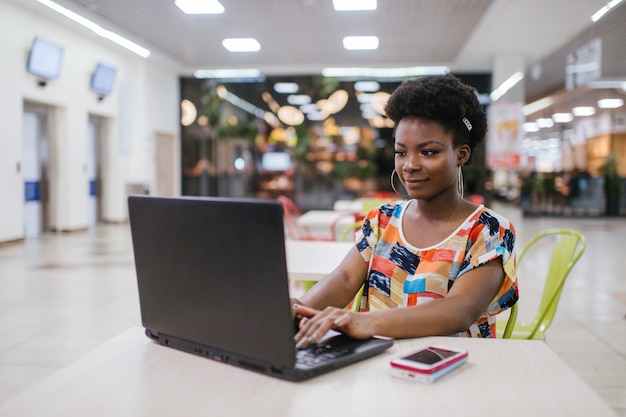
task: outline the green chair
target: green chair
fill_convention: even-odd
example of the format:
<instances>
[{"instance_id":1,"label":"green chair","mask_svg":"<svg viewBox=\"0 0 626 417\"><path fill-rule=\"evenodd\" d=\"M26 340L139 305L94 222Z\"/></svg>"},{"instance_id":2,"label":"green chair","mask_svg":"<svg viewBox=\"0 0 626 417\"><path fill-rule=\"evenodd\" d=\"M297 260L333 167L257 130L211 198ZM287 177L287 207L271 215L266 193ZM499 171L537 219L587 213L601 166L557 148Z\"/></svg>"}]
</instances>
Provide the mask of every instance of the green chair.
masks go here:
<instances>
[{"instance_id":1,"label":"green chair","mask_svg":"<svg viewBox=\"0 0 626 417\"><path fill-rule=\"evenodd\" d=\"M345 309L354 312L359 312L360 310L360 305L364 290L364 285L362 285L354 297Z\"/></svg>"},{"instance_id":2,"label":"green chair","mask_svg":"<svg viewBox=\"0 0 626 417\"><path fill-rule=\"evenodd\" d=\"M511 307L508 319L504 330L501 335L503 339L509 339L512 337L513 331L515 327L518 313L518 304L516 303Z\"/></svg>"},{"instance_id":3,"label":"green chair","mask_svg":"<svg viewBox=\"0 0 626 417\"><path fill-rule=\"evenodd\" d=\"M337 236L336 240L341 241L354 242L355 238L355 234L358 229L360 229L363 224L363 220L357 220L352 224L344 228L344 230Z\"/></svg>"},{"instance_id":4,"label":"green chair","mask_svg":"<svg viewBox=\"0 0 626 417\"><path fill-rule=\"evenodd\" d=\"M586 247L586 239L583 234L575 230L559 228L546 230L535 235L523 248L517 258L518 265L520 265L527 251L539 243L552 242L552 252L539 307L537 313L532 322L528 324L516 322L517 310L517 304L512 307L510 316L516 315L513 319L509 318L507 325L502 334L503 338L545 340L545 334L553 320L565 281L573 267L582 255ZM504 324L499 322L497 324L499 333Z\"/></svg>"}]
</instances>

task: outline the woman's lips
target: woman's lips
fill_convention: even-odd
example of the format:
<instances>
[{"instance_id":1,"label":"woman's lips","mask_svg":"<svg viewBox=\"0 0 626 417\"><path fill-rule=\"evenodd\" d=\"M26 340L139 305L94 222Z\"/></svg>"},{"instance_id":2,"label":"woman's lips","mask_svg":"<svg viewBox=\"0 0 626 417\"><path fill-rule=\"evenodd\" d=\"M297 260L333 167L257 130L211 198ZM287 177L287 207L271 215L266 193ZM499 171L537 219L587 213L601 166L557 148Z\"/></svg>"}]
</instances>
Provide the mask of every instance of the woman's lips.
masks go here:
<instances>
[{"instance_id":1,"label":"woman's lips","mask_svg":"<svg viewBox=\"0 0 626 417\"><path fill-rule=\"evenodd\" d=\"M423 179L415 178L404 178L404 182L408 184L420 184L424 183L428 181L428 179L422 178Z\"/></svg>"}]
</instances>

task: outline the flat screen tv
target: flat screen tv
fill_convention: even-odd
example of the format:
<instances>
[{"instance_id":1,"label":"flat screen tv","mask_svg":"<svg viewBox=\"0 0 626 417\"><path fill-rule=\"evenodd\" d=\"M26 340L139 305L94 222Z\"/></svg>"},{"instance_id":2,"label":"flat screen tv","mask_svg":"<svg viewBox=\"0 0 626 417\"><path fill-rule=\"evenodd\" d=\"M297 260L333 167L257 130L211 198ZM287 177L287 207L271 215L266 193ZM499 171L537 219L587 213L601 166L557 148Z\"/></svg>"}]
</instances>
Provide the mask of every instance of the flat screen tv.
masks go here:
<instances>
[{"instance_id":1,"label":"flat screen tv","mask_svg":"<svg viewBox=\"0 0 626 417\"><path fill-rule=\"evenodd\" d=\"M116 75L116 69L102 63L98 63L91 79L91 90L101 95L107 95L111 93L113 89L114 84Z\"/></svg>"},{"instance_id":2,"label":"flat screen tv","mask_svg":"<svg viewBox=\"0 0 626 417\"><path fill-rule=\"evenodd\" d=\"M39 77L44 80L48 80L57 79L60 74L62 64L64 49L63 47L53 42L40 37L35 37L32 44L28 59L27 67L27 71Z\"/></svg>"},{"instance_id":3,"label":"flat screen tv","mask_svg":"<svg viewBox=\"0 0 626 417\"><path fill-rule=\"evenodd\" d=\"M261 158L261 166L264 171L285 171L290 169L292 164L291 157L287 152L273 151L264 153Z\"/></svg>"}]
</instances>

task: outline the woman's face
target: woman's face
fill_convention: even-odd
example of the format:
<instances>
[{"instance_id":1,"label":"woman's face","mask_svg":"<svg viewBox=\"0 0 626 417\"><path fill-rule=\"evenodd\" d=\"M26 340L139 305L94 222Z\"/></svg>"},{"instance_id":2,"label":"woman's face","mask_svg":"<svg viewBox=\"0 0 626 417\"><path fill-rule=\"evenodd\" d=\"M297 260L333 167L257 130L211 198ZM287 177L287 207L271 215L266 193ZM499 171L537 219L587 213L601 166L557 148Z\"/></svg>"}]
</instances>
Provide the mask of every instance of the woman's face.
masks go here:
<instances>
[{"instance_id":1,"label":"woman's face","mask_svg":"<svg viewBox=\"0 0 626 417\"><path fill-rule=\"evenodd\" d=\"M431 199L447 192L456 192L458 183L458 170L469 158L469 147L465 145L458 147L454 146L452 133L446 132L439 123L421 118L404 118L398 123L395 133L395 168L410 198L421 199Z\"/></svg>"}]
</instances>

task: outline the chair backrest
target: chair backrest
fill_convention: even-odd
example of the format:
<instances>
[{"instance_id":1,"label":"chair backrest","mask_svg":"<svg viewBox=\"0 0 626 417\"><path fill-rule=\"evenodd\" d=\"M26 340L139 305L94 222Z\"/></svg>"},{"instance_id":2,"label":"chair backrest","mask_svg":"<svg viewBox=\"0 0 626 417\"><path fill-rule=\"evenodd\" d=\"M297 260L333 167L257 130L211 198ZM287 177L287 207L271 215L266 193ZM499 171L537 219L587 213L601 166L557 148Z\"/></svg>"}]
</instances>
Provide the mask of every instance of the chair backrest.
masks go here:
<instances>
[{"instance_id":1,"label":"chair backrest","mask_svg":"<svg viewBox=\"0 0 626 417\"><path fill-rule=\"evenodd\" d=\"M355 221L350 225L344 228L342 232L337 236L336 240L341 241L345 241L354 242L355 238L355 233L360 229L363 224L363 218L358 218L360 217L355 216Z\"/></svg>"},{"instance_id":2,"label":"chair backrest","mask_svg":"<svg viewBox=\"0 0 626 417\"><path fill-rule=\"evenodd\" d=\"M565 281L573 267L582 255L586 247L586 239L584 235L576 230L559 228L561 229L548 229L537 234L524 246L518 257L519 265L527 251L542 239L551 237L554 239L552 252L543 290L542 296L537 314L531 324L529 339L540 338L552 323Z\"/></svg>"},{"instance_id":3,"label":"chair backrest","mask_svg":"<svg viewBox=\"0 0 626 417\"><path fill-rule=\"evenodd\" d=\"M515 303L510 309L510 311L502 337L503 339L507 339L511 338L516 323L518 312L518 303Z\"/></svg>"}]
</instances>

